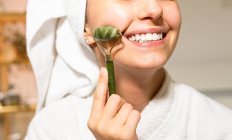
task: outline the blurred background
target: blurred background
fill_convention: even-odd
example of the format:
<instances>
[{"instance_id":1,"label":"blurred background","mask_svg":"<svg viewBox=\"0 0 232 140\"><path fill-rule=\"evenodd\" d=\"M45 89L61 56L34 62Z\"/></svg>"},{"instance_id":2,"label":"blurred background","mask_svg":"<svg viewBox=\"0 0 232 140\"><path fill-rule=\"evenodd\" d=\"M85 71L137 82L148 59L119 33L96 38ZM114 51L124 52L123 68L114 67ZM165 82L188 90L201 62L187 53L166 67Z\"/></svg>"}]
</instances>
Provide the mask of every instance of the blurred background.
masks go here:
<instances>
[{"instance_id":1,"label":"blurred background","mask_svg":"<svg viewBox=\"0 0 232 140\"><path fill-rule=\"evenodd\" d=\"M27 57L26 50L25 29L25 25L26 19L25 14L26 0L0 0L0 140L20 140L24 137L29 123L34 114L37 97L36 92L34 75L33 75L31 66Z\"/></svg>"},{"instance_id":2,"label":"blurred background","mask_svg":"<svg viewBox=\"0 0 232 140\"><path fill-rule=\"evenodd\" d=\"M166 67L176 81L182 82L192 86L214 99L231 108L232 108L232 26L232 0L178 0L181 8L183 20L182 25L182 29L180 35L179 41L176 49L172 57Z\"/></svg>"},{"instance_id":3,"label":"blurred background","mask_svg":"<svg viewBox=\"0 0 232 140\"><path fill-rule=\"evenodd\" d=\"M206 95L232 109L232 22L232 0L178 0L181 8L183 20L181 32L178 44L176 50L166 67L174 79L179 82L187 84L196 88ZM0 140L21 140L25 135L28 124L33 116L37 99L35 81L30 64L26 55L25 42L25 26L26 0L0 0L0 102Z\"/></svg>"}]
</instances>

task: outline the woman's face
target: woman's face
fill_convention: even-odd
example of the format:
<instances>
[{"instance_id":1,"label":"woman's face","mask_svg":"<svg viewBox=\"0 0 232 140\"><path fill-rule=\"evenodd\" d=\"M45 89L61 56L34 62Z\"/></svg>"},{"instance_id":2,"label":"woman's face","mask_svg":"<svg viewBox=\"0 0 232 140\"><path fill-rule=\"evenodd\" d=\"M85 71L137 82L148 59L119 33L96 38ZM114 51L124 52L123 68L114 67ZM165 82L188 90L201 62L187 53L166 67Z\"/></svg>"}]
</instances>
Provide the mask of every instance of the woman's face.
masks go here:
<instances>
[{"instance_id":1,"label":"woman's face","mask_svg":"<svg viewBox=\"0 0 232 140\"><path fill-rule=\"evenodd\" d=\"M128 67L137 68L147 69L154 68L159 68L163 66L167 61L175 48L177 41L181 23L181 17L178 5L177 0L88 0L87 9L86 30L90 36L92 35L94 30L100 26L107 25L111 25L119 28L123 35L121 44L118 46L119 50L114 53L114 62L120 66L124 66Z\"/></svg>"}]
</instances>

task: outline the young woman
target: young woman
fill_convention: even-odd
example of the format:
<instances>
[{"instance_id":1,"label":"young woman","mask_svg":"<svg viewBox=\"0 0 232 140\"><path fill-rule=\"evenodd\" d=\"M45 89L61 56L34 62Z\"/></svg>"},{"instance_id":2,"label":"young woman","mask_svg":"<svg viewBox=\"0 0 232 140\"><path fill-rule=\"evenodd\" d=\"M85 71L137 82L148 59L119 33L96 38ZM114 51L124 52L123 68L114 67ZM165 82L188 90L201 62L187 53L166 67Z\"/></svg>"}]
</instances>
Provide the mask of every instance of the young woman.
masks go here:
<instances>
[{"instance_id":1,"label":"young woman","mask_svg":"<svg viewBox=\"0 0 232 140\"><path fill-rule=\"evenodd\" d=\"M30 140L35 139L41 140L48 139L54 140L58 139L73 140L75 139L86 140L96 139L101 140L163 140L208 139L212 140L225 139L232 139L232 115L231 111L201 94L192 88L185 85L174 82L163 67L170 57L176 46L181 24L181 17L177 0L67 0L52 0L48 1L34 0L28 1L28 51L35 73L37 79L39 94L39 99L37 112L29 127L26 139ZM93 33L96 28L106 25L117 26L123 35L121 42L113 51L113 56L116 78L117 94L108 97L107 84L108 83L107 72L105 68L104 58L100 52L93 37ZM100 69L100 74L97 78Z\"/></svg>"}]
</instances>

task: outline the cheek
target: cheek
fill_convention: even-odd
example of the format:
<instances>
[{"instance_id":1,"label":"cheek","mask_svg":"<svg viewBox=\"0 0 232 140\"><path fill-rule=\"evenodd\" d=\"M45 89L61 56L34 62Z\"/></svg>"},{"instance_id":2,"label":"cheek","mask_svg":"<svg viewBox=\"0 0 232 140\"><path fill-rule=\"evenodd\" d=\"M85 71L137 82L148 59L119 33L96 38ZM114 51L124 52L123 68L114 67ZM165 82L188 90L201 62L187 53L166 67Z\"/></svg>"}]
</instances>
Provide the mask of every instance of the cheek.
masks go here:
<instances>
[{"instance_id":1,"label":"cheek","mask_svg":"<svg viewBox=\"0 0 232 140\"><path fill-rule=\"evenodd\" d=\"M130 12L124 9L119 10L119 8L114 8L116 9L111 9L111 11L107 14L104 16L103 24L112 25L113 25L117 27L122 30L124 27L125 29L125 25L126 26L131 22L129 22L131 18L130 13Z\"/></svg>"},{"instance_id":2,"label":"cheek","mask_svg":"<svg viewBox=\"0 0 232 140\"><path fill-rule=\"evenodd\" d=\"M164 11L164 18L165 20L168 24L172 30L175 30L179 31L181 24L181 19L182 21L180 11L178 6L169 6L171 7L167 7Z\"/></svg>"},{"instance_id":3,"label":"cheek","mask_svg":"<svg viewBox=\"0 0 232 140\"><path fill-rule=\"evenodd\" d=\"M87 23L90 28L92 31L96 29L98 27L106 25L111 25L117 27L121 30L123 30L128 25L131 18L132 17L130 13L131 13L128 9L128 8L112 4L109 7L109 4L104 4L99 6L98 5L98 9L96 5L96 7L92 7L92 9L89 9L87 13ZM105 10L100 10L103 9Z\"/></svg>"}]
</instances>

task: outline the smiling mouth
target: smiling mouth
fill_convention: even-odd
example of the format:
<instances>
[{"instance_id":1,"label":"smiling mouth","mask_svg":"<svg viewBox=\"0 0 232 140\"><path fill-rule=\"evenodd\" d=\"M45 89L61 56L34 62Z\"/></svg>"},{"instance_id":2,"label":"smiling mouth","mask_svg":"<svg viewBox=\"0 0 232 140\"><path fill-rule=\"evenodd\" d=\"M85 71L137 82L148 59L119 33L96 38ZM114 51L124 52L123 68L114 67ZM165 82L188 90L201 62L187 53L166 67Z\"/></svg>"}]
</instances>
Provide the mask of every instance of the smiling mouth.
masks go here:
<instances>
[{"instance_id":1,"label":"smiling mouth","mask_svg":"<svg viewBox=\"0 0 232 140\"><path fill-rule=\"evenodd\" d=\"M132 35L127 37L127 39L133 42L145 43L147 42L154 41L158 41L164 39L166 37L167 33L147 33L145 34L138 34Z\"/></svg>"}]
</instances>

